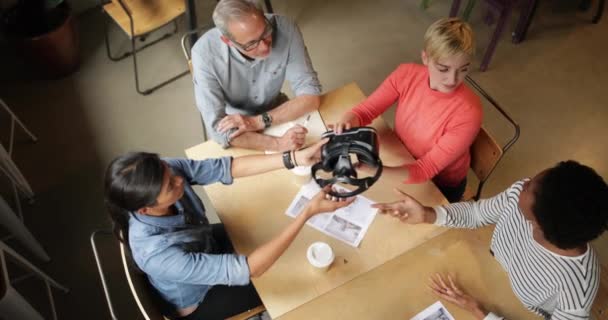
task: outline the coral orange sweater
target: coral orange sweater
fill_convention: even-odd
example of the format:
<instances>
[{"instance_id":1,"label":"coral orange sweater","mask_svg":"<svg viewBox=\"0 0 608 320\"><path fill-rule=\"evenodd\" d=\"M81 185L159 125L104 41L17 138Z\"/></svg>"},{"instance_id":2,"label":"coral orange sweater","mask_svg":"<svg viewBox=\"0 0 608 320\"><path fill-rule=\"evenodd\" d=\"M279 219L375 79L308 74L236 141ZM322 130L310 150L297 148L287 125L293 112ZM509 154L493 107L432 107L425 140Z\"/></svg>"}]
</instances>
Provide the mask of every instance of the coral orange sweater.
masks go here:
<instances>
[{"instance_id":1,"label":"coral orange sweater","mask_svg":"<svg viewBox=\"0 0 608 320\"><path fill-rule=\"evenodd\" d=\"M456 186L465 178L470 164L469 149L480 128L482 119L482 108L480 100L466 85L462 84L451 93L442 93L429 88L429 74L426 66L415 64L402 64L365 100L351 111L357 116L362 126L368 125L397 101L394 130L416 161L405 166L409 172L409 179L404 183L420 183L432 178L436 184L444 186Z\"/></svg>"}]
</instances>

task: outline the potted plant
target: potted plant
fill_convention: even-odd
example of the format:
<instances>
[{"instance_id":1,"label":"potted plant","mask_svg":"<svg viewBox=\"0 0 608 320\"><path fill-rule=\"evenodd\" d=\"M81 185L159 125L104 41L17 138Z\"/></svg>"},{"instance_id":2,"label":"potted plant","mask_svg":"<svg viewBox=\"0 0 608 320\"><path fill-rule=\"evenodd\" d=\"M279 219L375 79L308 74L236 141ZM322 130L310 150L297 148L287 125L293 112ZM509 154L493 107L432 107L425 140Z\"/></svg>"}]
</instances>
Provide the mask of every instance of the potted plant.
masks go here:
<instances>
[{"instance_id":1,"label":"potted plant","mask_svg":"<svg viewBox=\"0 0 608 320\"><path fill-rule=\"evenodd\" d=\"M36 71L40 71L43 75L53 77L66 75L76 70L80 63L77 34L74 21L69 4L63 0L17 0L15 4L7 9L3 14L0 25L8 39L14 44L28 64Z\"/></svg>"}]
</instances>

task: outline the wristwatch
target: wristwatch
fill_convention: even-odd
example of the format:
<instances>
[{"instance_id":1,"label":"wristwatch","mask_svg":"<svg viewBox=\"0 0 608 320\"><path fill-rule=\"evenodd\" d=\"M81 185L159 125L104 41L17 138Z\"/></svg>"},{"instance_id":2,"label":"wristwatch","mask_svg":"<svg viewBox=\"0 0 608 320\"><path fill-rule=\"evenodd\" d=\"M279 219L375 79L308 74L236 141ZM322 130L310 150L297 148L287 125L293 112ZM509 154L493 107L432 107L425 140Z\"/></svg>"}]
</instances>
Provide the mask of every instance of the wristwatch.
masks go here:
<instances>
[{"instance_id":1,"label":"wristwatch","mask_svg":"<svg viewBox=\"0 0 608 320\"><path fill-rule=\"evenodd\" d=\"M283 152L282 157L283 162L284 166L288 169L292 169L295 167L291 154L292 151L288 151L290 150Z\"/></svg>"},{"instance_id":2,"label":"wristwatch","mask_svg":"<svg viewBox=\"0 0 608 320\"><path fill-rule=\"evenodd\" d=\"M264 127L267 128L271 126L272 122L272 117L266 112L265 112L260 116L262 116L263 124L264 122Z\"/></svg>"}]
</instances>

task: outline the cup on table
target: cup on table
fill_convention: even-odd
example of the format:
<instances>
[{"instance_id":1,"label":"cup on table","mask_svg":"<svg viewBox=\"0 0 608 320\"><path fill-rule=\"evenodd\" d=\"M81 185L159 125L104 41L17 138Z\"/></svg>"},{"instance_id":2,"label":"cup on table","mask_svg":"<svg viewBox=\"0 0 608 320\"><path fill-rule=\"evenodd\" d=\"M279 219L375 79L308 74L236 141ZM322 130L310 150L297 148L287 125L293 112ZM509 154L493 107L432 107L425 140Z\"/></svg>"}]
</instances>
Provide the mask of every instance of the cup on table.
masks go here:
<instances>
[{"instance_id":1,"label":"cup on table","mask_svg":"<svg viewBox=\"0 0 608 320\"><path fill-rule=\"evenodd\" d=\"M303 185L309 182L312 177L311 174L311 166L297 166L290 170L294 175L295 182L298 184Z\"/></svg>"},{"instance_id":2,"label":"cup on table","mask_svg":"<svg viewBox=\"0 0 608 320\"><path fill-rule=\"evenodd\" d=\"M307 258L310 264L316 269L320 271L327 271L333 262L335 258L332 248L326 243L322 242L315 242L308 247L307 254Z\"/></svg>"}]
</instances>

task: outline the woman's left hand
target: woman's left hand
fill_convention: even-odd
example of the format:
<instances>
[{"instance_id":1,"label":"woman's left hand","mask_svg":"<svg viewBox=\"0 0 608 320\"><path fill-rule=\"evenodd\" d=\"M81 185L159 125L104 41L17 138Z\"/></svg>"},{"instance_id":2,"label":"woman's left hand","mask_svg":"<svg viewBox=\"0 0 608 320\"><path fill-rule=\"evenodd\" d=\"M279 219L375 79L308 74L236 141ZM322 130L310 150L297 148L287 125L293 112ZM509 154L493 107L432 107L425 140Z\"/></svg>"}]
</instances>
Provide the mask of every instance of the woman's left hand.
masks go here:
<instances>
[{"instance_id":1,"label":"woman's left hand","mask_svg":"<svg viewBox=\"0 0 608 320\"><path fill-rule=\"evenodd\" d=\"M429 286L433 293L441 298L453 303L470 312L474 315L476 319L484 319L488 312L484 310L479 302L474 298L460 289L455 283L449 273L445 279L441 274L436 274L430 277L430 282Z\"/></svg>"},{"instance_id":2,"label":"woman's left hand","mask_svg":"<svg viewBox=\"0 0 608 320\"><path fill-rule=\"evenodd\" d=\"M299 166L310 166L315 164L321 161L321 150L322 146L326 144L329 140L329 138L325 138L310 146L304 149L299 150L295 151L295 157L294 161Z\"/></svg>"}]
</instances>

